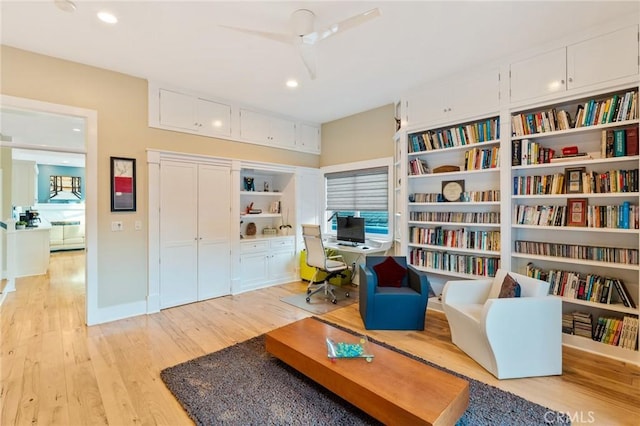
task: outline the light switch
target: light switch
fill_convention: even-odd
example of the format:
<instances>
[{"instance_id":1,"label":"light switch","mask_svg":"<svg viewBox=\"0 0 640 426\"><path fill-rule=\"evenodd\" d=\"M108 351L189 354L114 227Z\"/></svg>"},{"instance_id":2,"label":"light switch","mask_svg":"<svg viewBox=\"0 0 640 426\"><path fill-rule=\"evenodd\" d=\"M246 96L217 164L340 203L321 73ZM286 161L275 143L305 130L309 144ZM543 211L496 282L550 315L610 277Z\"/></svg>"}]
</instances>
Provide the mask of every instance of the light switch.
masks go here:
<instances>
[{"instance_id":1,"label":"light switch","mask_svg":"<svg viewBox=\"0 0 640 426\"><path fill-rule=\"evenodd\" d=\"M142 230L142 224L140 220L136 220L135 223L135 230L140 231L138 230Z\"/></svg>"},{"instance_id":2,"label":"light switch","mask_svg":"<svg viewBox=\"0 0 640 426\"><path fill-rule=\"evenodd\" d=\"M112 232L121 231L123 231L124 230L123 223L122 221L112 221L111 226L111 228Z\"/></svg>"}]
</instances>

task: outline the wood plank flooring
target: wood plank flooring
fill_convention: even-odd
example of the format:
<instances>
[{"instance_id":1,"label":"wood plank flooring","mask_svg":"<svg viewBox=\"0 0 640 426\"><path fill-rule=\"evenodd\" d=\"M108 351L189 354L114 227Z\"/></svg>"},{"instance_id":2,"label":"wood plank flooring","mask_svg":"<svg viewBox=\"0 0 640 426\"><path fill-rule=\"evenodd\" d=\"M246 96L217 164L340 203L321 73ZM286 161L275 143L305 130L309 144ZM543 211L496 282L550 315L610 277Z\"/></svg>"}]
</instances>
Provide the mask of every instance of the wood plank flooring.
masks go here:
<instances>
[{"instance_id":1,"label":"wood plank flooring","mask_svg":"<svg viewBox=\"0 0 640 426\"><path fill-rule=\"evenodd\" d=\"M0 425L190 425L191 421L158 376L162 369L250 338L313 314L280 301L281 297L304 291L305 284L293 283L164 310L157 314L141 316L91 327L84 326L84 252L59 252L52 255L50 269L47 275L17 279L17 291L9 294L0 309L1 328L0 373ZM618 425L637 425L640 417L640 368L584 352L564 348L563 376L498 381L452 344L445 317L440 313L428 311L425 332L364 331L356 303L321 316L325 319L364 333L457 372L495 386L556 410L568 413L575 424Z\"/></svg>"}]
</instances>

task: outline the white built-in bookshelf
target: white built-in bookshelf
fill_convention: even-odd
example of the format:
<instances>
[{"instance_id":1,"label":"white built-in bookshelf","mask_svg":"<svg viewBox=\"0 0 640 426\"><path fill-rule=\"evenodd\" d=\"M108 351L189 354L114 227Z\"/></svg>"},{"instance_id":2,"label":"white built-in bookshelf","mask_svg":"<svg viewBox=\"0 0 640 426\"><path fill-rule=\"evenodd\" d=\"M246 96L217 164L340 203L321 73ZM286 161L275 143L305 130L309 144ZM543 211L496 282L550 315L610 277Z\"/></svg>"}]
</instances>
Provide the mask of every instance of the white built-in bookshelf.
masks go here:
<instances>
[{"instance_id":1,"label":"white built-in bookshelf","mask_svg":"<svg viewBox=\"0 0 640 426\"><path fill-rule=\"evenodd\" d=\"M412 116L412 111L429 111L424 105L412 108L411 101L429 102L429 90L423 90L424 96L411 92L399 105L408 111L398 115L409 119L394 136L396 167L396 245L415 267L427 273L436 296L449 279L491 277L499 267L550 281L552 295L563 300L563 342L567 345L639 364L640 358L637 346L640 297L640 271L638 253L640 242L640 212L638 136L638 87L640 80L638 53L638 24L628 29L603 31L602 40L622 39L611 45L611 60L632 54L636 65L625 66L625 70L591 64L591 68L600 67L593 80L572 86L571 70L566 63L562 90L527 91L527 98L510 96L515 86L525 84L514 61L500 66L500 96L499 111L489 107L485 112L442 118ZM584 36L589 43L600 43L597 35ZM437 296L428 303L437 308ZM456 84L453 78L441 84Z\"/></svg>"}]
</instances>

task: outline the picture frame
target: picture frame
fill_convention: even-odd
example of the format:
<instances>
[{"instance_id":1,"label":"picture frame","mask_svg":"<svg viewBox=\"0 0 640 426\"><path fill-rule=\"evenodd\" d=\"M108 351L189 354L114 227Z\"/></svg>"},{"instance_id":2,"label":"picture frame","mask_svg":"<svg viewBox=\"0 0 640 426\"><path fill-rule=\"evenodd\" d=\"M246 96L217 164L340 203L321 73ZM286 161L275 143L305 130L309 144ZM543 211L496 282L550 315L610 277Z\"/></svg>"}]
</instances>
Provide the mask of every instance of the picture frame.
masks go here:
<instances>
[{"instance_id":1,"label":"picture frame","mask_svg":"<svg viewBox=\"0 0 640 426\"><path fill-rule=\"evenodd\" d=\"M465 189L465 180L446 180L441 182L442 187L441 192L443 200L447 202L458 202L462 201L462 197L464 193Z\"/></svg>"},{"instance_id":2,"label":"picture frame","mask_svg":"<svg viewBox=\"0 0 640 426\"><path fill-rule=\"evenodd\" d=\"M136 161L134 158L114 157L110 157L111 195L111 212L136 212Z\"/></svg>"},{"instance_id":3,"label":"picture frame","mask_svg":"<svg viewBox=\"0 0 640 426\"><path fill-rule=\"evenodd\" d=\"M579 194L583 193L583 185L582 174L586 171L586 167L575 167L571 168L565 168L565 193L570 194Z\"/></svg>"},{"instance_id":4,"label":"picture frame","mask_svg":"<svg viewBox=\"0 0 640 426\"><path fill-rule=\"evenodd\" d=\"M567 226L580 227L587 227L587 198L573 198L567 200Z\"/></svg>"}]
</instances>

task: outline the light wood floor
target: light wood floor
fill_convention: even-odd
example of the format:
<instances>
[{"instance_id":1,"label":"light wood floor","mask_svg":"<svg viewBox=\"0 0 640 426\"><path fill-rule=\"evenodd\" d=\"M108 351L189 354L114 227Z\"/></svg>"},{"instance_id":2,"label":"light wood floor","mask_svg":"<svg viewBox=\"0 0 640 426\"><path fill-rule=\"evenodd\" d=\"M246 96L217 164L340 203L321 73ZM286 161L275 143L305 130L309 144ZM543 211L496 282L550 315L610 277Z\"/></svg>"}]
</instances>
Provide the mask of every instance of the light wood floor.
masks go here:
<instances>
[{"instance_id":1,"label":"light wood floor","mask_svg":"<svg viewBox=\"0 0 640 426\"><path fill-rule=\"evenodd\" d=\"M91 327L84 326L84 256L82 252L53 253L49 275L18 279L16 292L9 294L1 308L1 356L0 425L132 425L136 424L189 425L191 421L158 377L162 369L250 338L312 314L279 301L281 297L304 291L303 283L294 283L164 310L157 314L142 316ZM565 349L563 376L498 381L451 344L446 318L437 312L428 311L426 331L420 332L364 331L356 303L324 315L326 319L364 333L455 371L490 384L556 410L569 413L575 424L618 425L637 425L640 417L640 368L578 351Z\"/></svg>"}]
</instances>

